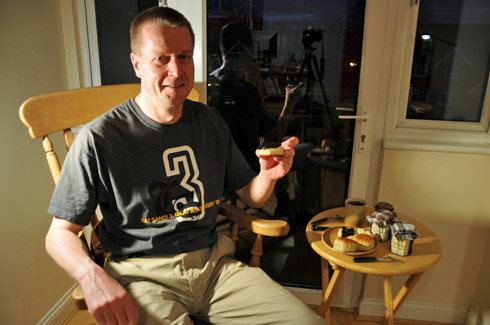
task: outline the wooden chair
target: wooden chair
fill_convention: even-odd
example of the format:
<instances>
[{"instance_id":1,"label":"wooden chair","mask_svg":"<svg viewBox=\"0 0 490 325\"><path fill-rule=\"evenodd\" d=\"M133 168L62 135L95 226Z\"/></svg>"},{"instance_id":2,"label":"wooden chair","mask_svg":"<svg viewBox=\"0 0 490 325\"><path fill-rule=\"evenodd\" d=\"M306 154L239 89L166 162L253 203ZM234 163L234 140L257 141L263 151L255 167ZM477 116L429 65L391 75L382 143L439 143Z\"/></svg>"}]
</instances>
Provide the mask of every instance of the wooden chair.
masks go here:
<instances>
[{"instance_id":1,"label":"wooden chair","mask_svg":"<svg viewBox=\"0 0 490 325\"><path fill-rule=\"evenodd\" d=\"M63 132L66 147L68 151L75 139L71 129L77 126L83 125L117 105L137 95L140 90L140 84L119 84L64 91L32 97L27 100L21 105L19 113L22 121L28 129L31 138L41 138L49 168L56 185L61 171L61 166L52 142L48 136L58 132ZM229 234L236 244L240 227L256 233L255 242L251 250L252 255L249 265L260 267L260 258L262 254L262 236L270 236L277 237L286 235L290 229L286 221L278 220L266 220L246 213L238 207L227 204L220 204L219 215L230 219L230 229ZM90 232L98 223L101 217L94 215L90 222L90 226L85 227L84 234L80 234L80 238L84 241L89 252L94 256L94 242L91 238ZM80 309L86 309L83 293L79 285L74 291L72 295L76 305ZM199 93L193 88L188 98L195 101L199 101Z\"/></svg>"}]
</instances>

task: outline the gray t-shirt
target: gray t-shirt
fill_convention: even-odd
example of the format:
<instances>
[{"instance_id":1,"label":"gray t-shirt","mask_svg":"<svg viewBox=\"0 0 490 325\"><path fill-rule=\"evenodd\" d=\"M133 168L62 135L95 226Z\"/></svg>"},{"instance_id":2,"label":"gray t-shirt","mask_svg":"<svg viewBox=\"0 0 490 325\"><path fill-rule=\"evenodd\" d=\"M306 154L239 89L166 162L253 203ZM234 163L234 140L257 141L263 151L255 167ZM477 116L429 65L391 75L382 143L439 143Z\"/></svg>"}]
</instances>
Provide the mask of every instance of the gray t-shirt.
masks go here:
<instances>
[{"instance_id":1,"label":"gray t-shirt","mask_svg":"<svg viewBox=\"0 0 490 325\"><path fill-rule=\"evenodd\" d=\"M224 188L235 190L245 186L255 174L248 165L233 140L228 127L216 109L203 104L187 100L184 104L182 117L174 124L160 124L145 116L133 100L129 100L84 126L78 135L64 162L62 171L48 210L50 214L80 225L87 225L98 204L104 217L100 231L102 246L116 255L143 252L152 255L170 255L200 249L213 244L217 238L215 226L218 207Z\"/></svg>"}]
</instances>

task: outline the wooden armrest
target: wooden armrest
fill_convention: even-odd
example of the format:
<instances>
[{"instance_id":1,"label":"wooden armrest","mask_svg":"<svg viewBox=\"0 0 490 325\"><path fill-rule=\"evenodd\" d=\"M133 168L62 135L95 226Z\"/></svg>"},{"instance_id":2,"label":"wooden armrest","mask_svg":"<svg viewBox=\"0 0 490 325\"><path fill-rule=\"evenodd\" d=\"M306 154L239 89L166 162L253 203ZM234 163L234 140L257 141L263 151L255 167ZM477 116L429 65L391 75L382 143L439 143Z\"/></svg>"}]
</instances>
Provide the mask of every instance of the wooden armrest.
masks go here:
<instances>
[{"instance_id":1,"label":"wooden armrest","mask_svg":"<svg viewBox=\"0 0 490 325\"><path fill-rule=\"evenodd\" d=\"M247 213L241 209L233 205L227 204L221 204L219 208L219 213L229 218L234 222L242 227L247 229L257 234L273 237L279 237L287 235L289 231L289 225L286 221L282 220L271 220L259 218L255 216L251 215Z\"/></svg>"},{"instance_id":2,"label":"wooden armrest","mask_svg":"<svg viewBox=\"0 0 490 325\"><path fill-rule=\"evenodd\" d=\"M72 295L72 300L74 301L75 305L78 310L86 310L88 309L86 303L85 304L84 294L80 286L81 285L77 285L75 289L73 290Z\"/></svg>"}]
</instances>

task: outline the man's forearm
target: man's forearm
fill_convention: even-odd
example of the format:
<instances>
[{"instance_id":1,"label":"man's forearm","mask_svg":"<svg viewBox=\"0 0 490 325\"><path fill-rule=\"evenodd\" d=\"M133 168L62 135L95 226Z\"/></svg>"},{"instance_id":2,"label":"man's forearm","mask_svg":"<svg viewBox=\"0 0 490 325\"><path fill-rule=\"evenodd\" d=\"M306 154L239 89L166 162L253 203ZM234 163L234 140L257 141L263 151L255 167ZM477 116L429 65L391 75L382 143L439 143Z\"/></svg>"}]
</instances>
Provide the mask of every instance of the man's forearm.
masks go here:
<instances>
[{"instance_id":1,"label":"man's forearm","mask_svg":"<svg viewBox=\"0 0 490 325\"><path fill-rule=\"evenodd\" d=\"M67 222L56 218L53 221L46 237L46 249L48 253L60 267L64 269L75 281L80 282L82 275L90 268L98 267L91 258L84 244L77 235L79 229L75 226L67 227L63 224Z\"/></svg>"},{"instance_id":2,"label":"man's forearm","mask_svg":"<svg viewBox=\"0 0 490 325\"><path fill-rule=\"evenodd\" d=\"M241 189L237 191L238 194L243 201L248 205L252 207L257 208L262 207L266 202L272 193L276 184L276 180L273 180L260 173L250 181L248 185Z\"/></svg>"}]
</instances>

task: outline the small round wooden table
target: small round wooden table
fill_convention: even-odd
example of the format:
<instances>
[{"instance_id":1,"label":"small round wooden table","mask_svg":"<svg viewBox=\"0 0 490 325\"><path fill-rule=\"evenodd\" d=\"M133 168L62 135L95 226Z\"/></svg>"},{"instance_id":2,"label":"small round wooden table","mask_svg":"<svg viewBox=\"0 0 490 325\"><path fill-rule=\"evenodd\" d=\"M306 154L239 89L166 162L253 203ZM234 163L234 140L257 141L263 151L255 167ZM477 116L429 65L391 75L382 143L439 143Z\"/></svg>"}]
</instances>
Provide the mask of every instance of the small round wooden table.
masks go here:
<instances>
[{"instance_id":1,"label":"small round wooden table","mask_svg":"<svg viewBox=\"0 0 490 325\"><path fill-rule=\"evenodd\" d=\"M335 292L346 269L367 274L384 276L385 323L390 325L394 324L394 315L420 278L424 271L435 265L439 260L442 254L442 248L439 238L427 227L415 219L397 213L398 220L411 222L417 228L418 238L414 240L411 254L404 257L391 253L390 241L380 242L374 251L363 256L383 257L392 256L402 261L402 263L387 261L368 262L360 263L353 262L353 256L337 252L323 242L322 237L323 231L313 231L311 222L337 214L344 217L344 207L325 210L312 218L306 227L306 237L313 250L322 257L322 286L323 298L318 313L324 317L330 325L330 304ZM392 277L400 275L411 275L399 291L394 300L392 293ZM339 227L344 226L343 219L333 219L319 225L326 227ZM331 279L329 279L328 263L334 271ZM366 208L366 214L372 212L374 208ZM364 227L369 227L369 223L364 221Z\"/></svg>"}]
</instances>

